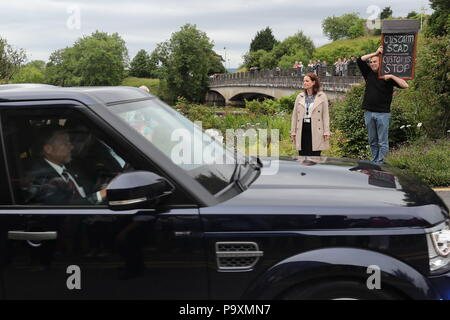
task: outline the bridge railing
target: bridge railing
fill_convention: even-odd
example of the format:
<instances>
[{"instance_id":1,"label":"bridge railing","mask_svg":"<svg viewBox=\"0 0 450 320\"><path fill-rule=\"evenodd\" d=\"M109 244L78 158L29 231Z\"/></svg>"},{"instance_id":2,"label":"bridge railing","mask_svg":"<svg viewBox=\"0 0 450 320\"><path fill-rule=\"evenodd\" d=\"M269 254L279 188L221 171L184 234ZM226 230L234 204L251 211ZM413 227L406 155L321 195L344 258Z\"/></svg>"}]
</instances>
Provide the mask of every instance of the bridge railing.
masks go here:
<instances>
[{"instance_id":1,"label":"bridge railing","mask_svg":"<svg viewBox=\"0 0 450 320\"><path fill-rule=\"evenodd\" d=\"M209 82L210 88L219 87L243 86L284 88L299 89L303 89L303 77L305 73L292 68L285 68L287 69L271 70L257 70L244 72L240 72L218 75L210 78ZM353 75L339 76L332 75L328 70L332 68L323 68L317 71L321 82L322 88L328 91L334 91L345 92L354 85L363 82L363 77L352 70Z\"/></svg>"}]
</instances>

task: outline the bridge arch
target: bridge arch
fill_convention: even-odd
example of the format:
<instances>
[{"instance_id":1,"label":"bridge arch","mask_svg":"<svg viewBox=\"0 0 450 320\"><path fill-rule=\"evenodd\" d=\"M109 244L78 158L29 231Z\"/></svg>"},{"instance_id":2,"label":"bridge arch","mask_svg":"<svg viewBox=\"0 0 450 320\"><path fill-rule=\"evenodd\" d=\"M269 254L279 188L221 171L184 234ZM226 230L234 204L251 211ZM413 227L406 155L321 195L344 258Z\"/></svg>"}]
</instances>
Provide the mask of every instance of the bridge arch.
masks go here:
<instances>
[{"instance_id":1,"label":"bridge arch","mask_svg":"<svg viewBox=\"0 0 450 320\"><path fill-rule=\"evenodd\" d=\"M226 104L226 98L217 90L209 90L206 95L205 99L205 103L208 105L217 106L225 106Z\"/></svg>"},{"instance_id":2,"label":"bridge arch","mask_svg":"<svg viewBox=\"0 0 450 320\"><path fill-rule=\"evenodd\" d=\"M255 92L242 92L235 95L229 99L230 103L237 105L242 105L242 107L245 103L245 100L251 101L252 100L257 100L262 101L265 99L276 99L272 96L267 94Z\"/></svg>"},{"instance_id":3,"label":"bridge arch","mask_svg":"<svg viewBox=\"0 0 450 320\"><path fill-rule=\"evenodd\" d=\"M206 101L210 97L215 94L220 94L225 100L225 104L229 104L233 102L237 102L244 101L244 97L248 100L262 98L278 99L284 96L290 95L299 90L297 89L283 88L248 86L231 86L229 87L225 86L223 87L214 87L208 92Z\"/></svg>"}]
</instances>

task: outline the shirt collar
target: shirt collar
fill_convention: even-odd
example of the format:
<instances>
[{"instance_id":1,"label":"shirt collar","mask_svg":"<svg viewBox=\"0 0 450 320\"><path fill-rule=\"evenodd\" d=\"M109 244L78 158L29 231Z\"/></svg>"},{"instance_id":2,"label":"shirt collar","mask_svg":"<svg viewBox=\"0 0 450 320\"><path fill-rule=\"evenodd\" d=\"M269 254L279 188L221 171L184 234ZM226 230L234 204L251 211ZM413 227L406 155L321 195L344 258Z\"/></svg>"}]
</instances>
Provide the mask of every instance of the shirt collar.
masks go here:
<instances>
[{"instance_id":1,"label":"shirt collar","mask_svg":"<svg viewBox=\"0 0 450 320\"><path fill-rule=\"evenodd\" d=\"M63 166L58 165L46 159L44 159L59 175L63 175L62 174L65 169L65 167Z\"/></svg>"}]
</instances>

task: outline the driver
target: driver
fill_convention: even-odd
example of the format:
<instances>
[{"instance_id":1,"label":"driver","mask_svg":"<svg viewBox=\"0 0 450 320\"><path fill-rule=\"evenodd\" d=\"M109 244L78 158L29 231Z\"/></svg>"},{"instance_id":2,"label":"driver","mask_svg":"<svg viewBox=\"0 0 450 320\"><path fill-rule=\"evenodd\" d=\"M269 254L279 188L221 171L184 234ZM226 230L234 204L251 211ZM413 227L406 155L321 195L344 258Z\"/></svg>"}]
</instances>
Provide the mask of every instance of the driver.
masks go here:
<instances>
[{"instance_id":1,"label":"driver","mask_svg":"<svg viewBox=\"0 0 450 320\"><path fill-rule=\"evenodd\" d=\"M53 204L95 204L104 201L106 197L106 189L102 189L96 192L89 193L89 186L83 185L75 172L71 172L66 166L72 161L72 150L74 147L70 141L69 133L59 126L49 126L40 130L39 135L38 146L41 153L41 158L33 164L32 168L28 175L30 183L27 189L28 194L26 198L26 203Z\"/></svg>"}]
</instances>

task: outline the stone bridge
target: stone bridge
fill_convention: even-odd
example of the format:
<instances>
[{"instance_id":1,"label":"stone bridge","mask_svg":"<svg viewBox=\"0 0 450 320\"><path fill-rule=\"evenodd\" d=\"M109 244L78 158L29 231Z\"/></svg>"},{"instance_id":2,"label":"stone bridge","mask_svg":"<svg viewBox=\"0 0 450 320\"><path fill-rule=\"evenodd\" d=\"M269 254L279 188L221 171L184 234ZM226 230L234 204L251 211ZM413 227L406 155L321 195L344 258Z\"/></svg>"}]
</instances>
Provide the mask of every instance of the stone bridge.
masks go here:
<instances>
[{"instance_id":1,"label":"stone bridge","mask_svg":"<svg viewBox=\"0 0 450 320\"><path fill-rule=\"evenodd\" d=\"M248 72L231 73L217 76L210 78L209 85L209 91L206 96L206 104L222 106L231 104L238 105L242 105L245 99L249 100L269 98L272 99L278 99L282 97L291 95L298 91L303 89L303 74L299 73L292 69L285 69L281 70L267 70ZM354 85L361 83L363 79L360 75L344 76L332 76L327 72L323 72L320 76L322 90L325 91L329 99L334 99L340 95L344 94Z\"/></svg>"}]
</instances>

